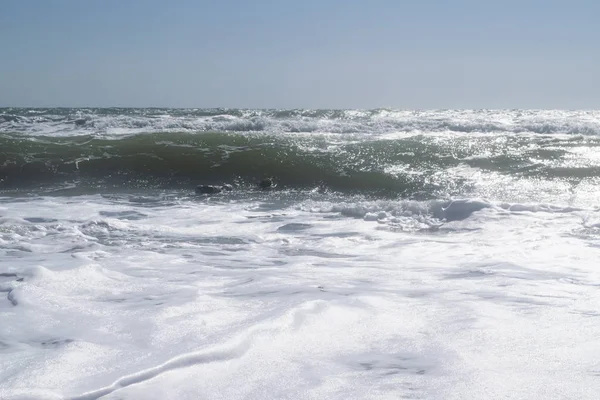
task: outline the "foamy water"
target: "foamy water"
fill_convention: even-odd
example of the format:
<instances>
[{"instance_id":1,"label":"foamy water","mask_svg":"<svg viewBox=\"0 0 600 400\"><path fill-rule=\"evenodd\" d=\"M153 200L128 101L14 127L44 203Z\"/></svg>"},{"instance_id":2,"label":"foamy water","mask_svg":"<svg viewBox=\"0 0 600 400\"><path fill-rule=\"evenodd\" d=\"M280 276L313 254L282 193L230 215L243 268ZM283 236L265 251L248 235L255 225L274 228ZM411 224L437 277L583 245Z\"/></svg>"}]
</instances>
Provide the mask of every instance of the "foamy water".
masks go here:
<instances>
[{"instance_id":1,"label":"foamy water","mask_svg":"<svg viewBox=\"0 0 600 400\"><path fill-rule=\"evenodd\" d=\"M145 197L123 196L62 198L4 199L1 207L2 291L7 297L1 304L1 398L190 398L528 398L594 398L599 388L597 356L600 274L597 270L600 217L595 210L505 206L461 201L461 219L441 224L431 205L398 203L395 210L384 204L359 202L340 206L326 202L263 198L228 202L165 194Z\"/></svg>"},{"instance_id":2,"label":"foamy water","mask_svg":"<svg viewBox=\"0 0 600 400\"><path fill-rule=\"evenodd\" d=\"M192 187L88 187L83 191L61 189L74 181L41 180L41 187L19 186L14 169L0 199L0 399L596 399L600 390L600 294L600 213L594 169L600 161L595 139L562 131L530 140L519 139L519 132L425 133L409 142L399 134L388 143L414 153L418 143L436 143L439 149L454 145L457 153L471 142L472 149L457 155L457 163L426 164L427 151L408 157L405 164L377 158L380 173L399 179L422 179L412 195L380 196L365 183L361 190L333 190L328 186L308 188L284 184L267 193L240 183L234 192L211 196L195 196ZM435 190L422 195L432 182L456 182L451 196ZM352 160L374 160L370 147L358 147ZM321 142L309 152L321 154L327 135L314 133ZM349 141L372 140L357 133ZM296 177L291 171L282 170L280 176ZM436 157L445 161L449 156L441 151Z\"/></svg>"}]
</instances>

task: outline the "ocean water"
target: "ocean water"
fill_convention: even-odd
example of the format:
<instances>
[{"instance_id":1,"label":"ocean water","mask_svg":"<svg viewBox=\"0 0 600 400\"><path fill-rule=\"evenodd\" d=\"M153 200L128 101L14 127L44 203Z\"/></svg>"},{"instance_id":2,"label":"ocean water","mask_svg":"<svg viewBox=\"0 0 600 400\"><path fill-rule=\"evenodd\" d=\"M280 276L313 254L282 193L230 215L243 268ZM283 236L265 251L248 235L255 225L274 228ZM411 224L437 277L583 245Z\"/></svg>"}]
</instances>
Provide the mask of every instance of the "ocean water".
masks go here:
<instances>
[{"instance_id":1,"label":"ocean water","mask_svg":"<svg viewBox=\"0 0 600 400\"><path fill-rule=\"evenodd\" d=\"M396 110L16 109L0 109L0 399L598 399L600 382L600 111L478 110L400 111ZM196 184L233 184L234 191L213 195L195 195ZM278 183L273 190L260 191L255 184L267 176Z\"/></svg>"}]
</instances>

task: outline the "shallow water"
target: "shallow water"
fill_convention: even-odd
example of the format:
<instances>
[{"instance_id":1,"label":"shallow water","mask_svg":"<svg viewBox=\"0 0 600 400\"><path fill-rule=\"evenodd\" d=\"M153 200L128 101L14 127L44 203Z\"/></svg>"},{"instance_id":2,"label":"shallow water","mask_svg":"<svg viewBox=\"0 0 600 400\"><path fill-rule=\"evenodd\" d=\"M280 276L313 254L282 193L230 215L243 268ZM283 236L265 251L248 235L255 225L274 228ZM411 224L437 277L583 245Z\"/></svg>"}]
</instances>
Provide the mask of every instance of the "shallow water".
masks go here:
<instances>
[{"instance_id":1,"label":"shallow water","mask_svg":"<svg viewBox=\"0 0 600 400\"><path fill-rule=\"evenodd\" d=\"M343 204L301 199L296 202L277 194L243 200L196 198L176 193L140 196L38 197L19 202L4 198L0 210L0 290L6 299L0 305L3 322L0 326L0 392L3 398L18 398L19 394L41 398L266 398L530 398L545 395L585 398L595 397L600 371L596 357L600 275L597 269L600 217L595 210L536 206L518 207L471 201L460 202L460 218L445 222L434 216L441 211L434 203L359 201Z\"/></svg>"}]
</instances>

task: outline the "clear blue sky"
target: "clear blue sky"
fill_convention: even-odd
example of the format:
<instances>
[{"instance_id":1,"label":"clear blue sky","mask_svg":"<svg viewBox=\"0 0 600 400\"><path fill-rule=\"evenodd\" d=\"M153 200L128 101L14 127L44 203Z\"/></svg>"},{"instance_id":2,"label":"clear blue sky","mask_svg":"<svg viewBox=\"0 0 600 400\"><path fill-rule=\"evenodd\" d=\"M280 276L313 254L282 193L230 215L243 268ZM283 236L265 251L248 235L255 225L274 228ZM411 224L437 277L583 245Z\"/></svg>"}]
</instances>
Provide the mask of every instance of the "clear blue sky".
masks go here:
<instances>
[{"instance_id":1,"label":"clear blue sky","mask_svg":"<svg viewBox=\"0 0 600 400\"><path fill-rule=\"evenodd\" d=\"M483 0L303 0L213 0L0 0L0 106L147 106L172 107L317 108L600 108L600 1L585 1Z\"/></svg>"}]
</instances>

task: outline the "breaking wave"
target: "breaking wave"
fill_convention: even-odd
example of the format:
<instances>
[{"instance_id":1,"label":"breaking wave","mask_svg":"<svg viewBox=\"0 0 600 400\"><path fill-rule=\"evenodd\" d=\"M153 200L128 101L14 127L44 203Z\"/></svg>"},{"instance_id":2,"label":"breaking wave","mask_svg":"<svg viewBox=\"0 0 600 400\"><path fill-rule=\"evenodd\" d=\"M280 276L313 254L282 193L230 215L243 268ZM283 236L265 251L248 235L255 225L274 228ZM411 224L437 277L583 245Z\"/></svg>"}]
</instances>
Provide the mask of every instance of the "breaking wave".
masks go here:
<instances>
[{"instance_id":1,"label":"breaking wave","mask_svg":"<svg viewBox=\"0 0 600 400\"><path fill-rule=\"evenodd\" d=\"M369 134L436 132L475 133L514 133L598 135L600 131L600 111L514 110L437 110L411 111L380 109L372 110L256 110L234 109L131 109L125 108L39 109L4 108L0 110L0 132L25 132L31 134L64 135L78 135L85 134L104 135L158 132L289 132L350 134L354 133Z\"/></svg>"}]
</instances>

